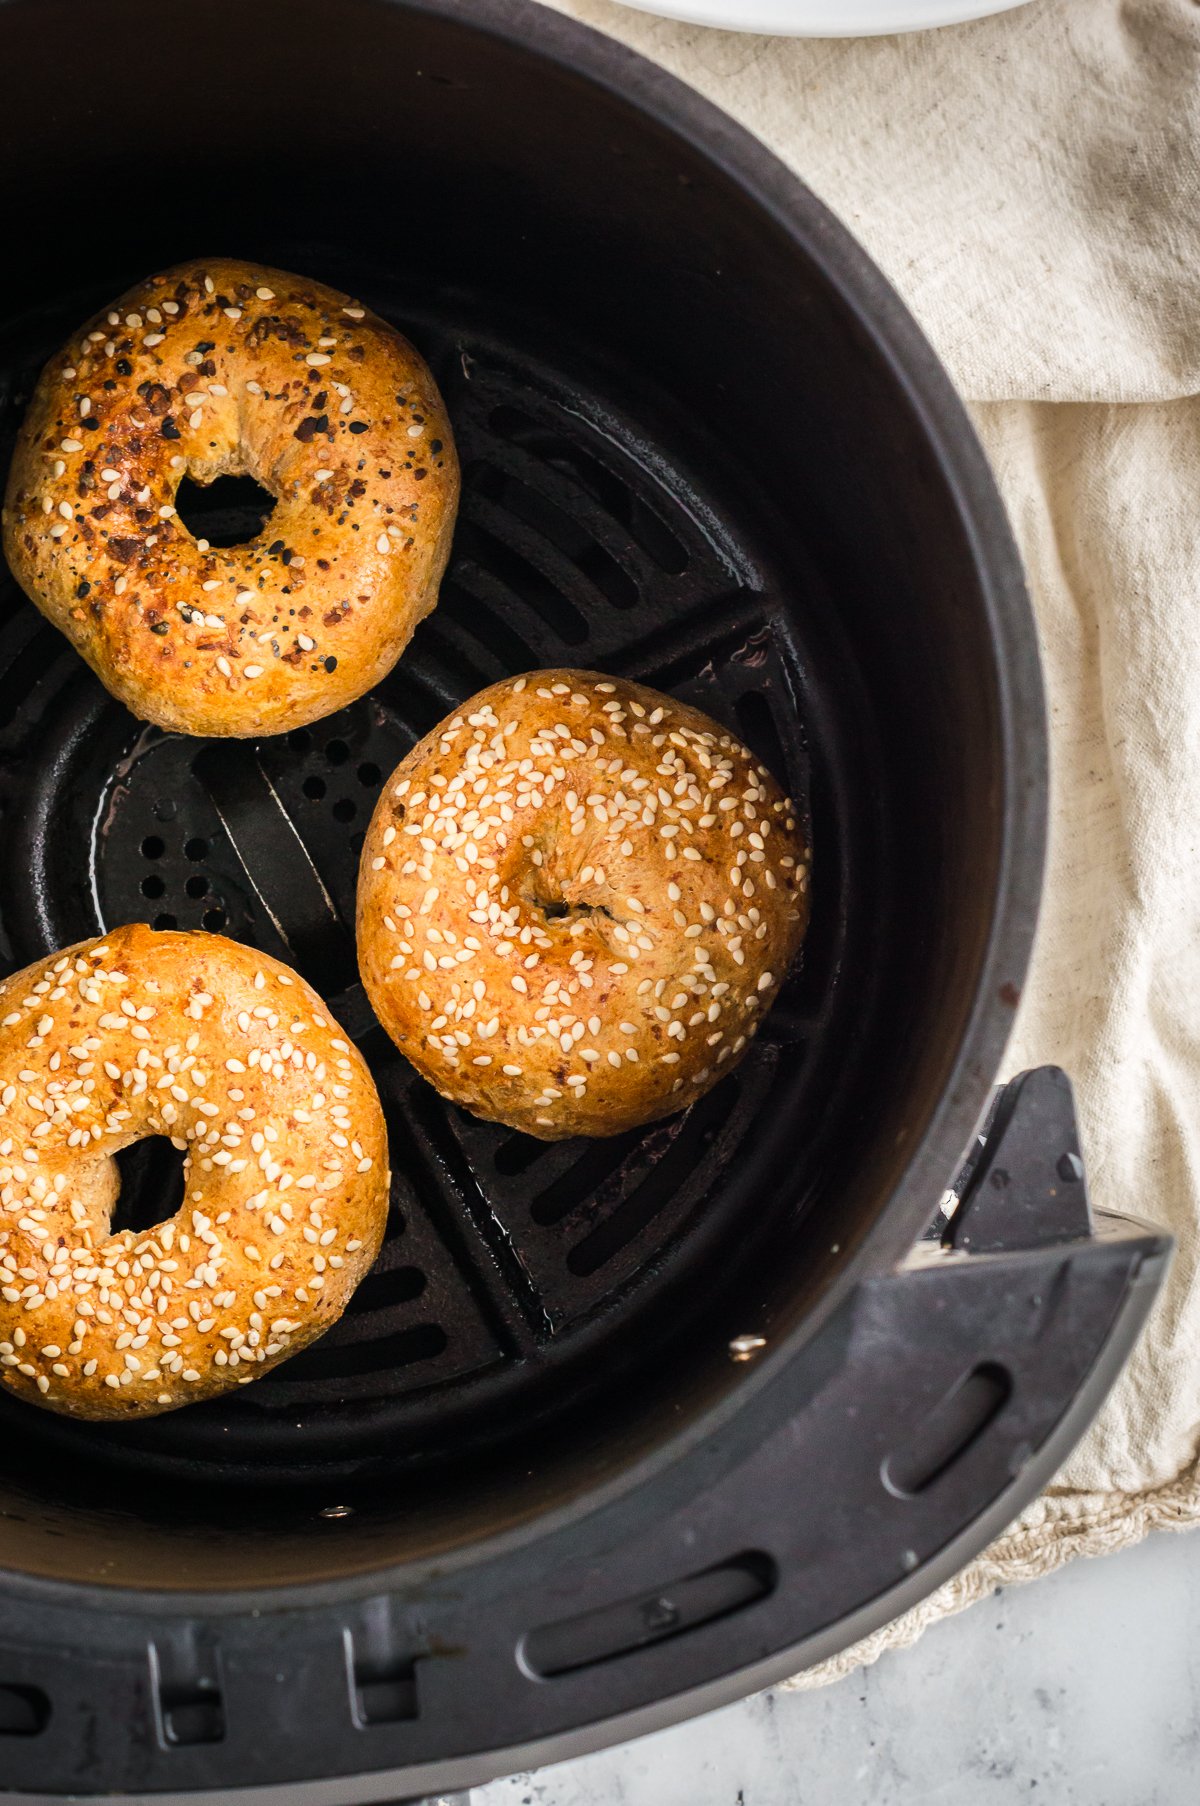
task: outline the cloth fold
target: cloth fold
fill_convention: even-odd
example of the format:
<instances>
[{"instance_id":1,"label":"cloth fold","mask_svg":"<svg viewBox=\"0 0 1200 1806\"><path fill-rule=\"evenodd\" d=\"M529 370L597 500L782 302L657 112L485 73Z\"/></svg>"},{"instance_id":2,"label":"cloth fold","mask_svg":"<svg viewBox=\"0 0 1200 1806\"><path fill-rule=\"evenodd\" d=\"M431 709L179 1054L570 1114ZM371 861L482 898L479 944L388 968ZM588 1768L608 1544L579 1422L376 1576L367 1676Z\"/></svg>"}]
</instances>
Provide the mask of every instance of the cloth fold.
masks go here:
<instances>
[{"instance_id":1,"label":"cloth fold","mask_svg":"<svg viewBox=\"0 0 1200 1806\"><path fill-rule=\"evenodd\" d=\"M1034 597L1046 675L1052 750L1050 862L1033 965L1004 1070L1055 1060L1073 1075L1093 1201L1153 1219L1177 1237L1178 1251L1166 1293L1106 1408L1045 1495L979 1559L904 1618L794 1684L817 1685L914 1638L931 1622L994 1589L1200 1517L1200 531L1200 7L1191 0L1040 0L989 20L914 36L837 42L767 39L668 23L602 0L547 0L548 4L631 44L706 94L769 144L848 224L902 293L969 402L1016 528Z\"/></svg>"}]
</instances>

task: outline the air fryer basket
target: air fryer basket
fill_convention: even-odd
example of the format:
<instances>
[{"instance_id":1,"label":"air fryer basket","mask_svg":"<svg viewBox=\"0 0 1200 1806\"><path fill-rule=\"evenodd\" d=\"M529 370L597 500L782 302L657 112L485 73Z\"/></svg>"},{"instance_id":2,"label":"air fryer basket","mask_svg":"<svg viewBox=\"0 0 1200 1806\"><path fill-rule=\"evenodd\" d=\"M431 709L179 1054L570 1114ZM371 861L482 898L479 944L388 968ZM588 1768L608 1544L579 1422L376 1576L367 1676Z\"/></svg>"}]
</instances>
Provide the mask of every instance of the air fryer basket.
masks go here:
<instances>
[{"instance_id":1,"label":"air fryer basket","mask_svg":"<svg viewBox=\"0 0 1200 1806\"><path fill-rule=\"evenodd\" d=\"M744 736L801 800L810 794L807 731L831 745L811 653L779 615L789 582L815 594L818 572L786 577L763 563L769 535L683 462L689 438L710 468L720 461L689 424L616 414L605 377L576 345L555 346L550 323L497 320L494 303L424 311L378 276L366 289L331 250L320 265L404 326L431 359L455 421L467 493L442 602L392 676L368 698L314 726L251 746L166 735L133 720L30 607L11 598L7 640L0 640L4 812L8 846L2 920L18 962L135 918L163 927L219 929L295 963L321 989L369 1058L387 1108L395 1187L386 1247L343 1321L317 1345L250 1389L134 1428L73 1424L0 1397L4 1433L48 1452L175 1483L237 1486L240 1513L249 1486L323 1488L317 1503L343 1497L345 1483L432 1463L509 1438L521 1420L574 1414L648 1358L680 1308L699 1309L732 1248L745 1260L765 1212L733 1177L754 1181L770 1118L803 1128L814 1173L830 1078L856 1058L851 1024L872 981L866 958L843 976L853 888L868 885L872 822L844 833L841 761L818 756L814 802L824 877L807 953L749 1060L697 1110L612 1140L548 1144L472 1119L420 1082L377 1025L354 974L354 887L365 825L382 783L406 750L460 700L506 673L564 662L639 677L705 708ZM146 1227L178 1206L180 1163L164 1140L127 1153L119 1220ZM39 317L17 357L10 423L62 327ZM191 524L211 538L237 532L220 484L192 499ZM104 291L69 297L66 317L83 317ZM836 1066L809 1057L818 1040L841 1045ZM775 1186L777 1205L790 1214L799 1200ZM305 262L301 249L286 247L278 262Z\"/></svg>"},{"instance_id":2,"label":"air fryer basket","mask_svg":"<svg viewBox=\"0 0 1200 1806\"><path fill-rule=\"evenodd\" d=\"M432 363L453 417L465 474L463 510L442 601L386 683L342 714L282 738L235 745L164 736L123 712L5 576L0 594L0 931L9 968L123 920L224 931L290 960L317 986L370 1060L386 1104L395 1178L387 1243L346 1317L320 1344L238 1395L131 1428L84 1426L1 1400L0 1567L23 1584L150 1608L174 1589L215 1609L439 1573L583 1516L623 1489L659 1482L686 1446L720 1468L730 1426L867 1274L888 1272L927 1222L983 1107L1022 982L1042 865L1044 732L1033 626L1003 514L963 411L920 336L882 279L814 199L746 135L661 73L526 0L175 0L166 12L141 0L9 0L0 7L0 83L10 267L0 337L3 464L38 368L90 310L154 267L211 250L304 271L352 292L405 328ZM632 675L697 704L741 733L802 802L814 844L813 920L804 955L745 1064L688 1114L611 1141L542 1145L467 1117L418 1081L377 1027L354 976L352 901L362 831L383 779L414 740L472 691L505 674L554 662ZM177 1203L171 1152L149 1143L126 1156L120 1221L150 1223ZM215 540L252 530L253 500L217 489L190 497L184 516ZM732 1360L731 1341L762 1336L758 1359Z\"/></svg>"}]
</instances>

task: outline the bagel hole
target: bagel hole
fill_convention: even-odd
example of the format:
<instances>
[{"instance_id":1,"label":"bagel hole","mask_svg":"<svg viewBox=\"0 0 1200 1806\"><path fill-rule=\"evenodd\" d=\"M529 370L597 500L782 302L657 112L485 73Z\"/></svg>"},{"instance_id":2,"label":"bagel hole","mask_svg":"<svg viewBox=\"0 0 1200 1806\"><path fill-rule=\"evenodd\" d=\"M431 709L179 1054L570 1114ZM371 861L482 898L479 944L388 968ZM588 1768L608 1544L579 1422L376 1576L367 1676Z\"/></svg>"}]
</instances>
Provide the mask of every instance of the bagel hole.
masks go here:
<instances>
[{"instance_id":1,"label":"bagel hole","mask_svg":"<svg viewBox=\"0 0 1200 1806\"><path fill-rule=\"evenodd\" d=\"M120 1180L120 1190L111 1218L111 1231L127 1230L140 1234L172 1218L185 1200L184 1153L175 1148L167 1136L150 1136L130 1145L116 1154Z\"/></svg>"},{"instance_id":2,"label":"bagel hole","mask_svg":"<svg viewBox=\"0 0 1200 1806\"><path fill-rule=\"evenodd\" d=\"M174 500L177 517L195 538L204 538L212 547L226 548L245 544L257 538L275 507L275 498L250 476L219 476L209 485L201 485L186 474L180 482Z\"/></svg>"},{"instance_id":3,"label":"bagel hole","mask_svg":"<svg viewBox=\"0 0 1200 1806\"><path fill-rule=\"evenodd\" d=\"M612 913L605 904L580 901L570 901L561 896L546 895L535 891L528 894L530 900L548 922L569 917L582 918L600 916L612 917Z\"/></svg>"}]
</instances>

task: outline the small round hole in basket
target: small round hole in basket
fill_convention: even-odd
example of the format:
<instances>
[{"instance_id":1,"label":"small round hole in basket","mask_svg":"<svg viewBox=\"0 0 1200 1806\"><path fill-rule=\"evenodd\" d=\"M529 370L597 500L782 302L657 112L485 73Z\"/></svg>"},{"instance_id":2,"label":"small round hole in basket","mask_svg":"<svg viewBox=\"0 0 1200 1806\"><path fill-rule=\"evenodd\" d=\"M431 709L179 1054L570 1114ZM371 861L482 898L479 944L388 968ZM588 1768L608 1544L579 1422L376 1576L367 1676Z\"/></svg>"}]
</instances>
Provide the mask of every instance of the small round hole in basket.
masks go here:
<instances>
[{"instance_id":1,"label":"small round hole in basket","mask_svg":"<svg viewBox=\"0 0 1200 1806\"><path fill-rule=\"evenodd\" d=\"M145 858L155 860L161 858L165 850L165 844L160 837L152 835L145 838L141 844L141 852Z\"/></svg>"},{"instance_id":2,"label":"small round hole in basket","mask_svg":"<svg viewBox=\"0 0 1200 1806\"><path fill-rule=\"evenodd\" d=\"M204 839L199 837L193 837L186 842L184 848L185 855L191 862L198 862L203 860L207 857L209 850L208 842Z\"/></svg>"},{"instance_id":3,"label":"small round hole in basket","mask_svg":"<svg viewBox=\"0 0 1200 1806\"><path fill-rule=\"evenodd\" d=\"M335 766L345 763L349 756L349 749L345 742L339 739L335 739L326 744L326 756L330 764Z\"/></svg>"},{"instance_id":4,"label":"small round hole in basket","mask_svg":"<svg viewBox=\"0 0 1200 1806\"><path fill-rule=\"evenodd\" d=\"M143 895L150 899L156 899L161 897L165 894L166 886L164 880L157 875L153 874L146 877L141 881L140 888Z\"/></svg>"},{"instance_id":5,"label":"small round hole in basket","mask_svg":"<svg viewBox=\"0 0 1200 1806\"><path fill-rule=\"evenodd\" d=\"M154 917L153 926L156 930L174 930L177 926L177 919L172 913L164 912Z\"/></svg>"},{"instance_id":6,"label":"small round hole in basket","mask_svg":"<svg viewBox=\"0 0 1200 1806\"><path fill-rule=\"evenodd\" d=\"M189 878L186 883L186 891L189 897L194 898L202 897L207 891L209 887L207 878L202 875L198 874Z\"/></svg>"},{"instance_id":7,"label":"small round hole in basket","mask_svg":"<svg viewBox=\"0 0 1200 1806\"><path fill-rule=\"evenodd\" d=\"M371 787L379 784L382 775L379 767L372 762L365 762L358 767L357 774L360 781L364 786Z\"/></svg>"},{"instance_id":8,"label":"small round hole in basket","mask_svg":"<svg viewBox=\"0 0 1200 1806\"><path fill-rule=\"evenodd\" d=\"M202 924L205 929L211 932L218 932L226 926L226 915L222 909L214 907L206 910L202 917Z\"/></svg>"},{"instance_id":9,"label":"small round hole in basket","mask_svg":"<svg viewBox=\"0 0 1200 1806\"><path fill-rule=\"evenodd\" d=\"M332 812L335 819L341 822L351 822L357 814L357 806L352 798L341 798L334 804Z\"/></svg>"},{"instance_id":10,"label":"small round hole in basket","mask_svg":"<svg viewBox=\"0 0 1200 1806\"><path fill-rule=\"evenodd\" d=\"M311 800L317 801L325 797L326 787L324 780L317 776L309 776L304 782L302 787L305 795Z\"/></svg>"}]
</instances>

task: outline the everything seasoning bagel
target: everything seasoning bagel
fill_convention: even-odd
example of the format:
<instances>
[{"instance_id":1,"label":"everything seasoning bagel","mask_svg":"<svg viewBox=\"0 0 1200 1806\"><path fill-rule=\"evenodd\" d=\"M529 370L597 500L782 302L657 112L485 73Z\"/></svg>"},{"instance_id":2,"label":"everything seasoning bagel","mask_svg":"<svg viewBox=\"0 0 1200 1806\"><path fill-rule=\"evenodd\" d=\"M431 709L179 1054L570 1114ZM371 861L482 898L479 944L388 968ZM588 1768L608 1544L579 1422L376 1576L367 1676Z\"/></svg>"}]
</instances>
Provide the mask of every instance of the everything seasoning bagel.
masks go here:
<instances>
[{"instance_id":1,"label":"everything seasoning bagel","mask_svg":"<svg viewBox=\"0 0 1200 1806\"><path fill-rule=\"evenodd\" d=\"M300 276L216 258L187 264L147 279L84 326L46 367L30 404L13 460L4 511L4 544L10 567L32 601L63 631L109 689L139 718L192 734L238 736L278 733L333 713L368 690L390 669L437 598L454 524L460 479L449 422L429 368L399 332L350 298ZM221 548L194 537L176 513L177 490L185 475L203 486L224 475L251 475L276 501L262 531L247 544Z\"/></svg>"}]
</instances>

